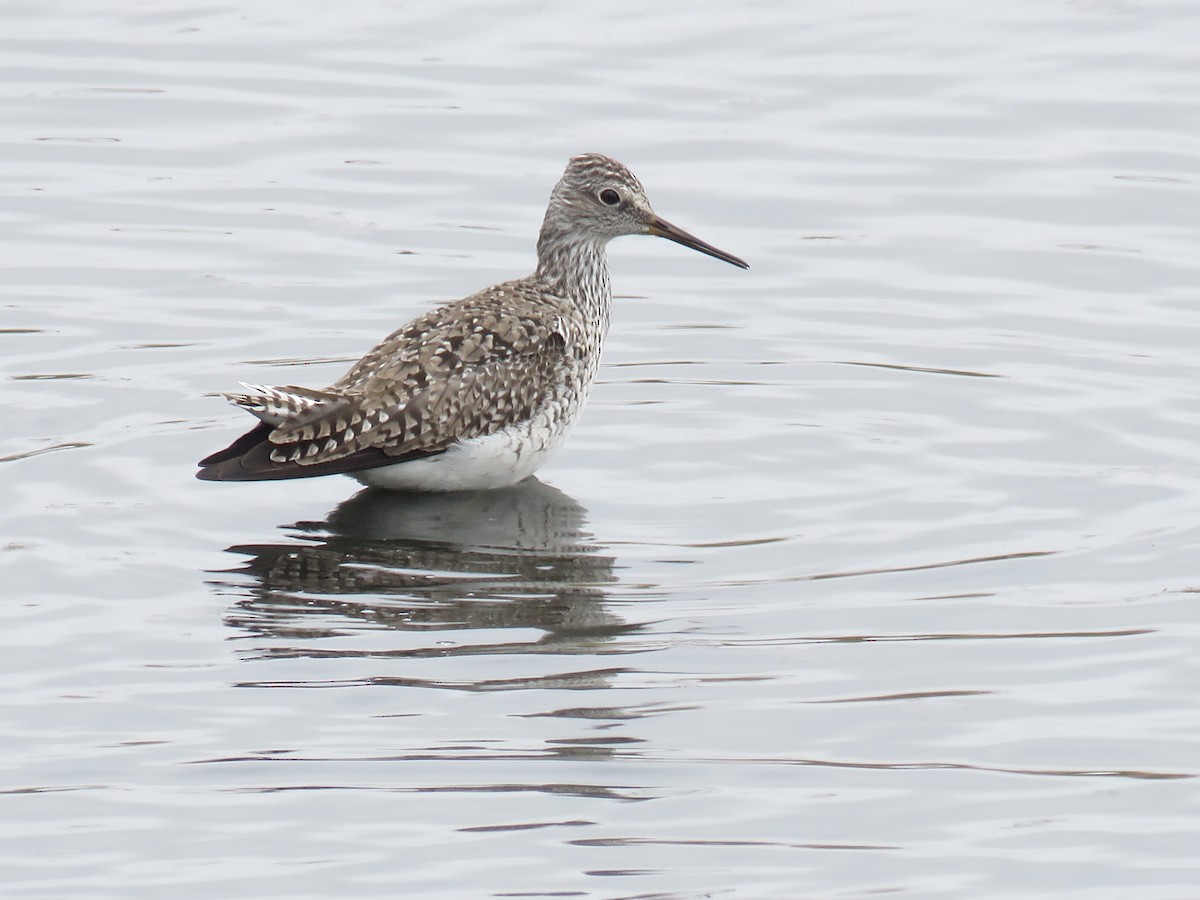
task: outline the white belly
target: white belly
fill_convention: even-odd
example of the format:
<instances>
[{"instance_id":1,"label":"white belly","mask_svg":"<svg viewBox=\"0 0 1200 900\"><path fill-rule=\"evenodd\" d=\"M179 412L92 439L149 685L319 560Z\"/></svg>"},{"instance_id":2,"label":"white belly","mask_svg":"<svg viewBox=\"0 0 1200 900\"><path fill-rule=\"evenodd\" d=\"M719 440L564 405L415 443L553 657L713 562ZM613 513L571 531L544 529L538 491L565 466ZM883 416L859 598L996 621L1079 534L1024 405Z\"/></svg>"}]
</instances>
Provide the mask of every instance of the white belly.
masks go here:
<instances>
[{"instance_id":1,"label":"white belly","mask_svg":"<svg viewBox=\"0 0 1200 900\"><path fill-rule=\"evenodd\" d=\"M440 455L349 473L364 485L397 490L450 492L502 488L516 484L531 475L561 447L573 422L558 422L556 428L545 422L536 420L492 435L462 440Z\"/></svg>"}]
</instances>

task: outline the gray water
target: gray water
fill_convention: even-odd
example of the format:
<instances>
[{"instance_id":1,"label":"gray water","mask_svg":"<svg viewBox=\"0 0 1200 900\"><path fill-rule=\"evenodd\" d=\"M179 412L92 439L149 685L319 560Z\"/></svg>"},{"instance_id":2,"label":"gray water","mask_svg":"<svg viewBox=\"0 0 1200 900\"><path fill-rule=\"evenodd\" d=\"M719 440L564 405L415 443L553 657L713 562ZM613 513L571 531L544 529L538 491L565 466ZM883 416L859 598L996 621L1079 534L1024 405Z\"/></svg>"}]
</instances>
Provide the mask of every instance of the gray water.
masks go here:
<instances>
[{"instance_id":1,"label":"gray water","mask_svg":"<svg viewBox=\"0 0 1200 900\"><path fill-rule=\"evenodd\" d=\"M1200 51L1200 9L1188 2L822 3L163 3L8 5L0 38L0 408L0 674L0 879L5 897L979 897L1180 898L1200 896L1200 558ZM663 216L751 262L747 273L648 237L618 240L610 254L618 300L600 381L580 428L538 480L495 494L424 498L363 492L348 478L231 486L193 481L194 463L252 423L211 393L249 382L325 385L385 333L432 304L529 271L544 202L568 155L594 149L628 163Z\"/></svg>"}]
</instances>

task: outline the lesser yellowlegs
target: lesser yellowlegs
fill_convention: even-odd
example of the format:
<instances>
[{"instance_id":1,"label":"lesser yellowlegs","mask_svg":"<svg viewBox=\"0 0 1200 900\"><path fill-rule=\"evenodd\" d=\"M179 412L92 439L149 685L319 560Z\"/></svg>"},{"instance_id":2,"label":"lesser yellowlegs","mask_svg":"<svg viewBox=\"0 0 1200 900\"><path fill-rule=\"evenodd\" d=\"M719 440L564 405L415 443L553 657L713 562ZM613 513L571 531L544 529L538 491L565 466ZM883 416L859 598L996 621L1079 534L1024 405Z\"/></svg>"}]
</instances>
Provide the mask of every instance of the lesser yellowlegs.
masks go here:
<instances>
[{"instance_id":1,"label":"lesser yellowlegs","mask_svg":"<svg viewBox=\"0 0 1200 900\"><path fill-rule=\"evenodd\" d=\"M581 413L594 380L609 323L612 298L606 254L606 243L618 236L636 234L660 236L745 269L748 263L697 238L656 216L638 179L621 163L596 153L573 157L551 195L537 244L538 264L533 275L494 286L429 311L391 334L327 389L243 384L249 392L223 394L229 401L255 415L261 422L226 448L201 460L198 478L216 481L274 480L343 473L369 485L408 490L447 491L496 488L516 484L537 470L562 444Z\"/></svg>"}]
</instances>

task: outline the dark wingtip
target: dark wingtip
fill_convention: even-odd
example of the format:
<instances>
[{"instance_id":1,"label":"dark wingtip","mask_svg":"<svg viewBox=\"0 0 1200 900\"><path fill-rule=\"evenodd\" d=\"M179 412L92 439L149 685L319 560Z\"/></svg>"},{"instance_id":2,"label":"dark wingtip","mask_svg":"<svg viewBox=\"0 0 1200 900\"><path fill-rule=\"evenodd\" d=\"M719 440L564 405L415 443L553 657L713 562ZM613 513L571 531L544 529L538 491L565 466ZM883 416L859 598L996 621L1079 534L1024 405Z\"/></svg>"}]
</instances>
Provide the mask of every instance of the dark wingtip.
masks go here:
<instances>
[{"instance_id":1,"label":"dark wingtip","mask_svg":"<svg viewBox=\"0 0 1200 900\"><path fill-rule=\"evenodd\" d=\"M302 466L297 462L277 462L270 457L275 447L267 438L273 428L265 423L261 423L239 437L228 447L200 460L196 476L198 480L216 482L238 482L298 479L333 474L348 474L365 469L389 465L443 452L416 450L391 457L380 448L365 448L349 455L325 462Z\"/></svg>"},{"instance_id":2,"label":"dark wingtip","mask_svg":"<svg viewBox=\"0 0 1200 900\"><path fill-rule=\"evenodd\" d=\"M208 467L239 458L251 449L265 440L270 432L272 427L261 421L257 426L239 437L227 447L210 455L199 461L198 465L202 467ZM206 477L197 472L197 477L207 480L224 480L217 477L211 476Z\"/></svg>"},{"instance_id":3,"label":"dark wingtip","mask_svg":"<svg viewBox=\"0 0 1200 900\"><path fill-rule=\"evenodd\" d=\"M205 481L225 481L229 479L222 477L222 471L223 467L220 465L211 465L200 468L196 471L195 476L198 480Z\"/></svg>"}]
</instances>

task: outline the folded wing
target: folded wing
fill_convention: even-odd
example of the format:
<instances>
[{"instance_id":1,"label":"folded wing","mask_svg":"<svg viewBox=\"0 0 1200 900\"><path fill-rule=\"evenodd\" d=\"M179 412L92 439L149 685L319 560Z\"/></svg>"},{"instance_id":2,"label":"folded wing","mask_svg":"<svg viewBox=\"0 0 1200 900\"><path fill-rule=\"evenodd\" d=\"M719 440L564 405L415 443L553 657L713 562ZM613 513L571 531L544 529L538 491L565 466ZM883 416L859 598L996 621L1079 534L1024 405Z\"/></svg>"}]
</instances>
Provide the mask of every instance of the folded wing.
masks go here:
<instances>
[{"instance_id":1,"label":"folded wing","mask_svg":"<svg viewBox=\"0 0 1200 900\"><path fill-rule=\"evenodd\" d=\"M226 448L200 461L199 479L232 481L287 479L356 471L439 454L459 440L491 434L533 417L566 376L569 336L561 318L540 299L514 304L512 295L494 296L511 285L503 285L432 311L389 336L329 388L317 390L292 386L247 385L248 392L225 394L231 402L258 417L261 423Z\"/></svg>"}]
</instances>

